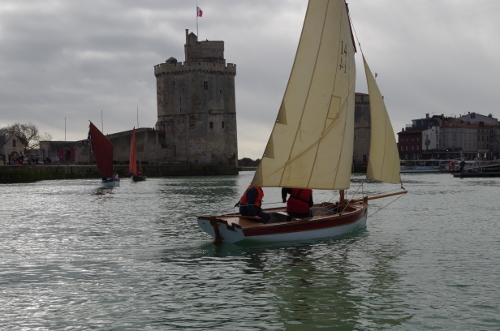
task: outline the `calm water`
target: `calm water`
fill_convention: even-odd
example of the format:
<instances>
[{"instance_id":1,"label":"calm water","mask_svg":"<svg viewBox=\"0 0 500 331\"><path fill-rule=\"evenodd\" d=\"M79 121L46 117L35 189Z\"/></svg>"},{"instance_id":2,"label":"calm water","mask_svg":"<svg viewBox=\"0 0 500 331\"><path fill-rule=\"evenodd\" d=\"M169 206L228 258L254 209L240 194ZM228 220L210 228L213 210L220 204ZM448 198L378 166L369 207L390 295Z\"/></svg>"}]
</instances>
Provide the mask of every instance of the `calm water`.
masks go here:
<instances>
[{"instance_id":1,"label":"calm water","mask_svg":"<svg viewBox=\"0 0 500 331\"><path fill-rule=\"evenodd\" d=\"M499 237L500 207L500 178L459 179L447 174L404 174L405 187L411 192L378 211L393 198L372 201L367 230L336 239L262 246L223 245L214 248L210 238L198 229L195 215L230 211L254 173L244 172L237 176L211 177L149 178L147 182L133 183L124 178L120 187L107 191L97 189L98 180L45 181L29 184L0 185L0 330L11 330L308 330L314 328L348 330L500 330L500 241ZM278 189L265 189L265 201L269 206L280 201ZM371 183L363 185L365 192L388 191L389 185ZM328 192L315 192L315 202L326 201L333 197Z\"/></svg>"}]
</instances>

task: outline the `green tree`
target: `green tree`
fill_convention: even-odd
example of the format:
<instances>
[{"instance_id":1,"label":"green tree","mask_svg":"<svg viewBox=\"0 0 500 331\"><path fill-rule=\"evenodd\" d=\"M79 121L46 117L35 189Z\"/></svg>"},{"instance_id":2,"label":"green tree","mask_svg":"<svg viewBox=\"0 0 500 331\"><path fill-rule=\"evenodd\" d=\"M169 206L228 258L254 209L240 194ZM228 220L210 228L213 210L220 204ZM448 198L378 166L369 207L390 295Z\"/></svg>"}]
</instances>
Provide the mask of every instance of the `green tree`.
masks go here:
<instances>
[{"instance_id":1,"label":"green tree","mask_svg":"<svg viewBox=\"0 0 500 331\"><path fill-rule=\"evenodd\" d=\"M25 152L27 152L37 148L39 148L39 142L42 138L39 133L38 127L30 122L28 124L16 123L6 127L0 129L0 135L15 135L19 140L25 147ZM51 140L52 138L50 134L44 132L43 136L43 140Z\"/></svg>"}]
</instances>

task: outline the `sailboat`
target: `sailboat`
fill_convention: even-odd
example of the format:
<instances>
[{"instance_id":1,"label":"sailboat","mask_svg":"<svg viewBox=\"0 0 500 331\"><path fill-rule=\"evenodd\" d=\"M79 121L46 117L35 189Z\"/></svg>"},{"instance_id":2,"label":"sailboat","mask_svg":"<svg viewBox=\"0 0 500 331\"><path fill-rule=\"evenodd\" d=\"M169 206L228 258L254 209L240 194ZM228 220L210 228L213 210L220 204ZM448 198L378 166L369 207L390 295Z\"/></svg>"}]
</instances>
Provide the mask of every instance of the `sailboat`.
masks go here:
<instances>
[{"instance_id":1,"label":"sailboat","mask_svg":"<svg viewBox=\"0 0 500 331\"><path fill-rule=\"evenodd\" d=\"M132 175L132 180L135 181L145 181L147 176L143 176L141 172L142 171L140 163L139 164L139 171L137 171L136 147L136 135L135 126L132 131L132 134L130 146L129 168L129 171Z\"/></svg>"},{"instance_id":2,"label":"sailboat","mask_svg":"<svg viewBox=\"0 0 500 331\"><path fill-rule=\"evenodd\" d=\"M305 218L291 218L284 208L263 209L272 218L265 224L257 222L254 216L244 216L240 214L227 214L215 216L198 216L198 225L214 239L213 243L258 242L271 242L301 240L336 236L366 227L369 200L407 193L402 184L397 192L370 197L364 196L358 199L346 199L345 192L350 186L354 140L355 84L356 75L354 54L357 50L355 46L347 4L344 0L310 0L308 6L301 36L288 84L273 129L262 158L251 184L255 187L275 187L322 190L339 190L339 200L334 203L315 204L311 209L314 216ZM381 94L366 61L363 57L370 98L371 122L371 143L366 178L396 184L401 184L399 157L393 129Z\"/></svg>"},{"instance_id":3,"label":"sailboat","mask_svg":"<svg viewBox=\"0 0 500 331\"><path fill-rule=\"evenodd\" d=\"M102 179L101 183L103 187L112 188L119 185L119 179L117 175L113 173L113 145L105 135L90 121L89 130L89 137L93 153L99 173Z\"/></svg>"}]
</instances>

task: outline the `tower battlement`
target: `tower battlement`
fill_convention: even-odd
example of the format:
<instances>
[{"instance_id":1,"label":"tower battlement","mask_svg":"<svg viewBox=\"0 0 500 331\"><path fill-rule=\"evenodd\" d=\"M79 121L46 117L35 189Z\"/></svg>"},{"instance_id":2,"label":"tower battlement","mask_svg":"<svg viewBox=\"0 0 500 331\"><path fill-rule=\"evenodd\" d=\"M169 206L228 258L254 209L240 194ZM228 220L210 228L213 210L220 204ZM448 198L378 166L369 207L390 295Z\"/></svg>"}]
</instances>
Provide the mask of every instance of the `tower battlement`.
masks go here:
<instances>
[{"instance_id":1,"label":"tower battlement","mask_svg":"<svg viewBox=\"0 0 500 331\"><path fill-rule=\"evenodd\" d=\"M236 76L236 65L231 63L225 64L226 63L203 62L187 62L183 63L174 61L176 59L170 59L163 63L154 66L154 73L156 77L162 74L185 74L189 72L201 71L208 73L216 73Z\"/></svg>"}]
</instances>

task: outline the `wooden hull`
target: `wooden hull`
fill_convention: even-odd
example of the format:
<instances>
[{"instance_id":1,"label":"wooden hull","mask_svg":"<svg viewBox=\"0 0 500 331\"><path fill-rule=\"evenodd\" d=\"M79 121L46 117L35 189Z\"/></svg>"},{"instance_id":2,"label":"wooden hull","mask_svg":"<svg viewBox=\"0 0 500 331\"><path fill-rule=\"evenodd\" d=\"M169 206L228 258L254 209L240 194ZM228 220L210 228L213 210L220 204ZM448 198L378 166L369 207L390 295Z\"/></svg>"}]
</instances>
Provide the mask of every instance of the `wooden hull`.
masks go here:
<instances>
[{"instance_id":1,"label":"wooden hull","mask_svg":"<svg viewBox=\"0 0 500 331\"><path fill-rule=\"evenodd\" d=\"M263 211L271 215L271 223L262 224L244 217L238 214L229 214L217 216L199 216L198 221L199 227L214 238L214 243L223 242L229 243L242 242L253 242L264 243L286 241L304 240L331 237L342 235L366 227L367 211L368 205L366 201L361 201L350 205L344 209L341 213L327 214L301 219L291 219L286 213L284 208L267 209ZM313 208L315 215L323 213L326 208L316 204Z\"/></svg>"}]
</instances>

